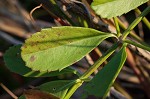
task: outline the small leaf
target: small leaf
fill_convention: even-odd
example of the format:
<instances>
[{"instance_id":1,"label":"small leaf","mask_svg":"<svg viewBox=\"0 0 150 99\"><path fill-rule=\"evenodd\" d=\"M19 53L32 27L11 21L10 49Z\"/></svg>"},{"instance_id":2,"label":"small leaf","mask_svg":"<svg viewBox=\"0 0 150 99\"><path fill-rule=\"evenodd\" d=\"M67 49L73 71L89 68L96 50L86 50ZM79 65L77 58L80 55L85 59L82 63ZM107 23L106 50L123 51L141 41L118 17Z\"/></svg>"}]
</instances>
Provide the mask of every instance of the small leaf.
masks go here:
<instances>
[{"instance_id":1,"label":"small leaf","mask_svg":"<svg viewBox=\"0 0 150 99\"><path fill-rule=\"evenodd\" d=\"M45 83L37 87L36 86L36 91L35 89L27 90L25 93L27 94L24 94L30 97L33 97L33 93L34 95L38 93L39 93L47 97L51 96L52 97L56 97L53 99L57 99L57 97L61 99L63 99L67 92L70 87L75 84L75 81L73 80L59 80L57 81L53 81ZM18 98L20 99L25 99L25 96L23 95ZM46 99L52 99L50 98L43 98ZM37 99L38 99L38 98L34 98ZM39 95L37 96L39 97Z\"/></svg>"},{"instance_id":2,"label":"small leaf","mask_svg":"<svg viewBox=\"0 0 150 99\"><path fill-rule=\"evenodd\" d=\"M90 95L93 96L97 97L98 98L102 98L104 96L105 98L105 96L114 82L119 73L122 68L122 66L123 66L127 56L126 53L126 46L123 46L123 47L110 61L103 69L98 72L98 74L96 74L96 76L85 86L84 91L85 92L83 96L83 99L87 99L85 98Z\"/></svg>"},{"instance_id":3,"label":"small leaf","mask_svg":"<svg viewBox=\"0 0 150 99\"><path fill-rule=\"evenodd\" d=\"M78 72L70 68L63 69L62 71L58 71L47 73L48 72L43 72L33 71L29 68L25 66L25 62L22 60L21 55L21 49L20 49L22 45L15 45L17 46L10 47L9 50L8 49L4 55L4 60L8 69L13 72L17 73L24 76L31 77L40 77L38 76L43 77L47 77L60 75L66 73L72 73L76 74Z\"/></svg>"},{"instance_id":4,"label":"small leaf","mask_svg":"<svg viewBox=\"0 0 150 99\"><path fill-rule=\"evenodd\" d=\"M54 27L56 28L44 29L40 32L33 34L30 38L26 40L24 46L23 44L21 55L23 59L26 63L26 65L34 70L47 71L52 71L61 70L72 64L76 62L82 58L99 44L105 39L109 37L114 37L114 34L101 32L93 29L88 28L74 27Z\"/></svg>"},{"instance_id":5,"label":"small leaf","mask_svg":"<svg viewBox=\"0 0 150 99\"><path fill-rule=\"evenodd\" d=\"M114 17L119 16L132 10L145 3L150 0L94 0L91 6L92 6L93 10L99 15L103 18L110 18Z\"/></svg>"},{"instance_id":6,"label":"small leaf","mask_svg":"<svg viewBox=\"0 0 150 99\"><path fill-rule=\"evenodd\" d=\"M75 84L75 81L73 80L60 80L56 81L53 81L43 84L38 87L39 89L50 93L60 98L61 99L63 99L67 92L70 87Z\"/></svg>"}]
</instances>

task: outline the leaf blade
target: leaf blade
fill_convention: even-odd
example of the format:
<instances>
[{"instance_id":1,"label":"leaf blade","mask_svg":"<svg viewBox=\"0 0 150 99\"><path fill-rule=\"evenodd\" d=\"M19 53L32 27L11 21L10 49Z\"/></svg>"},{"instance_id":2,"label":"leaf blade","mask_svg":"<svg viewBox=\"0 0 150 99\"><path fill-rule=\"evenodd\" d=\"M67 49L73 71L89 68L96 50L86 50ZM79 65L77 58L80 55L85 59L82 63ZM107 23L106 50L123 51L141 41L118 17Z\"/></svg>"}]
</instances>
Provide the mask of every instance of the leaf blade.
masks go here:
<instances>
[{"instance_id":1,"label":"leaf blade","mask_svg":"<svg viewBox=\"0 0 150 99\"><path fill-rule=\"evenodd\" d=\"M143 4L147 2L149 0L135 0L137 1L133 0L106 0L108 1L104 0L94 0L94 1L91 6L95 12L103 18L109 18L109 19L113 17L119 16L132 10Z\"/></svg>"},{"instance_id":2,"label":"leaf blade","mask_svg":"<svg viewBox=\"0 0 150 99\"><path fill-rule=\"evenodd\" d=\"M115 35L102 32L93 29L77 27L54 27L56 28L46 29L42 30L42 31L35 34L30 38L26 40L26 41L23 47L22 48L22 52L21 54L23 59L26 63L26 65L34 70L47 71L52 71L61 70L65 68L74 63L82 58L93 49L101 42L105 39L109 37L113 37ZM42 63L42 67L41 65Z\"/></svg>"},{"instance_id":3,"label":"leaf blade","mask_svg":"<svg viewBox=\"0 0 150 99\"><path fill-rule=\"evenodd\" d=\"M61 71L57 71L53 72L50 73L46 72L33 71L29 68L25 66L25 62L22 60L21 55L21 49L20 49L22 45L17 45L12 47L11 47L5 52L4 56L4 60L7 67L11 72L14 72L23 76L28 77L40 77L38 76L43 77L47 77L60 75L66 73L72 73L76 74L78 72L70 68L67 68Z\"/></svg>"},{"instance_id":4,"label":"leaf blade","mask_svg":"<svg viewBox=\"0 0 150 99\"><path fill-rule=\"evenodd\" d=\"M19 99L25 99L25 96L28 97L36 98L37 99L42 99L40 98L49 99L56 99L60 98L58 99L63 99L65 95L66 95L68 90L71 86L75 84L75 80L56 80L58 81L54 81L48 82L36 87L35 89L30 89L25 91L24 94L24 95L20 96ZM45 98L43 97L47 97Z\"/></svg>"},{"instance_id":5,"label":"leaf blade","mask_svg":"<svg viewBox=\"0 0 150 99\"><path fill-rule=\"evenodd\" d=\"M64 97L67 93L67 92L71 86L75 84L75 81L73 80L60 80L56 81L53 81L43 84L38 87L39 89L50 93L60 98L61 99L65 98Z\"/></svg>"},{"instance_id":6,"label":"leaf blade","mask_svg":"<svg viewBox=\"0 0 150 99\"><path fill-rule=\"evenodd\" d=\"M89 95L92 95L98 98L102 98L104 96L105 98L105 96L109 90L111 86L115 80L121 69L125 61L127 56L126 53L126 46L124 46L110 61L103 69L99 71L97 75L86 85L84 89L85 89L85 92L83 96L84 99ZM91 89L92 87L92 91Z\"/></svg>"}]
</instances>

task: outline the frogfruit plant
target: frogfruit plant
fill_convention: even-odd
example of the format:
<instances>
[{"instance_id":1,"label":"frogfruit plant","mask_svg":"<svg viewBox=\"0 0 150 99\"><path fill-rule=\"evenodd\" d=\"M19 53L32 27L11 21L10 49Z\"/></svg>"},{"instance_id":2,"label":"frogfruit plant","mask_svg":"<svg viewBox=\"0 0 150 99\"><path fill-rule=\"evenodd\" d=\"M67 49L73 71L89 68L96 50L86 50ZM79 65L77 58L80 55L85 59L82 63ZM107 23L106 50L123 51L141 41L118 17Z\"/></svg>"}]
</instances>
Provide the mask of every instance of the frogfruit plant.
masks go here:
<instances>
[{"instance_id":1,"label":"frogfruit plant","mask_svg":"<svg viewBox=\"0 0 150 99\"><path fill-rule=\"evenodd\" d=\"M94 0L91 6L95 12L103 18L114 18L117 33L110 33L102 32L98 30L90 28L80 27L67 26L47 28L48 29L42 29L41 31L34 34L29 38L25 42L23 45L18 45L14 46L7 50L4 56L4 59L7 66L11 71L17 73L26 77L46 77L55 76L66 73L73 73L79 76L76 80L61 80L49 82L45 83L38 87L44 93L50 93L48 97L52 97L58 99L69 99L73 94L84 82L88 82L84 88L84 93L82 98L85 99L90 95L92 95L98 98L100 97L105 98L109 90L119 73L123 66L125 62L127 57L126 50L127 45L130 44L148 51L150 51L150 47L142 43L138 43L127 39L127 37L132 29L150 12L150 7L147 7L129 26L123 33L120 33L119 24L118 26L117 16L119 16L130 11L131 10L136 8L142 4L148 2L148 0L129 0L131 1L123 0ZM87 54L93 50L96 47L103 41L108 38L115 38L116 40L112 47L103 54L84 74L80 74L75 70L69 67L69 66L83 58ZM89 76L108 58L114 53L117 48L119 48L119 52L115 53L115 54L111 59L93 78L94 79L89 79ZM51 2L55 2L55 0L51 0ZM21 96L20 99L25 97ZM27 95L24 96L27 97Z\"/></svg>"}]
</instances>

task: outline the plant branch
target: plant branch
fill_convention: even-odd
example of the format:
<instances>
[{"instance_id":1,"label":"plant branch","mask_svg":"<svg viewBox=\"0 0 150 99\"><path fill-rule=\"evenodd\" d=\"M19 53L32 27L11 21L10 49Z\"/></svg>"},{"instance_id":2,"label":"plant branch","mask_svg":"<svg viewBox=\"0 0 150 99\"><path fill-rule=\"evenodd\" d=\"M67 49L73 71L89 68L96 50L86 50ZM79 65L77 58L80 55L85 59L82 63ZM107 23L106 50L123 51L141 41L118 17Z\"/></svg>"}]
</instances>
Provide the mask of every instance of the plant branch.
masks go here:
<instances>
[{"instance_id":1,"label":"plant branch","mask_svg":"<svg viewBox=\"0 0 150 99\"><path fill-rule=\"evenodd\" d=\"M85 79L89 77L104 61L106 61L107 58L111 55L112 55L119 45L119 43L115 43L106 53L95 62L95 64L90 67L80 78L81 79Z\"/></svg>"},{"instance_id":2,"label":"plant branch","mask_svg":"<svg viewBox=\"0 0 150 99\"><path fill-rule=\"evenodd\" d=\"M150 29L150 23L146 17L145 16L142 20L146 26ZM136 7L135 11L139 16L141 13L141 11L137 8Z\"/></svg>"},{"instance_id":3,"label":"plant branch","mask_svg":"<svg viewBox=\"0 0 150 99\"><path fill-rule=\"evenodd\" d=\"M88 69L80 78L76 80L76 84L74 85L73 86L69 91L65 97L64 99L69 99L72 95L82 84L85 80L86 79L101 65L104 61L106 61L107 58L114 53L114 52L118 47L120 43L118 42L114 44L103 56L99 58L93 66L90 66L92 67Z\"/></svg>"},{"instance_id":4,"label":"plant branch","mask_svg":"<svg viewBox=\"0 0 150 99\"><path fill-rule=\"evenodd\" d=\"M0 85L9 95L15 99L18 99L18 97L14 94L2 83L0 83Z\"/></svg>"},{"instance_id":5,"label":"plant branch","mask_svg":"<svg viewBox=\"0 0 150 99\"><path fill-rule=\"evenodd\" d=\"M70 98L77 89L82 85L83 81L82 81L79 79L77 79L75 84L73 86L68 92L66 96L65 95L64 99L70 99Z\"/></svg>"},{"instance_id":6,"label":"plant branch","mask_svg":"<svg viewBox=\"0 0 150 99\"><path fill-rule=\"evenodd\" d=\"M135 39L140 42L143 43L143 39L141 39L138 35L137 36L134 32L130 31L130 35ZM119 20L121 19L118 19L118 22L120 26L123 30L126 30L128 28L123 24L124 23Z\"/></svg>"},{"instance_id":7,"label":"plant branch","mask_svg":"<svg viewBox=\"0 0 150 99\"><path fill-rule=\"evenodd\" d=\"M146 50L150 52L150 47L146 46L142 44L139 44L130 40L126 40L128 39L124 40L125 43L131 44L135 46Z\"/></svg>"},{"instance_id":8,"label":"plant branch","mask_svg":"<svg viewBox=\"0 0 150 99\"><path fill-rule=\"evenodd\" d=\"M122 40L125 40L128 35L133 28L147 15L150 11L150 6L148 6L138 17L134 20L124 32L122 36Z\"/></svg>"},{"instance_id":9,"label":"plant branch","mask_svg":"<svg viewBox=\"0 0 150 99\"><path fill-rule=\"evenodd\" d=\"M117 17L114 17L113 19L115 24L117 35L117 37L120 37L121 33L120 35L120 30L118 21Z\"/></svg>"}]
</instances>

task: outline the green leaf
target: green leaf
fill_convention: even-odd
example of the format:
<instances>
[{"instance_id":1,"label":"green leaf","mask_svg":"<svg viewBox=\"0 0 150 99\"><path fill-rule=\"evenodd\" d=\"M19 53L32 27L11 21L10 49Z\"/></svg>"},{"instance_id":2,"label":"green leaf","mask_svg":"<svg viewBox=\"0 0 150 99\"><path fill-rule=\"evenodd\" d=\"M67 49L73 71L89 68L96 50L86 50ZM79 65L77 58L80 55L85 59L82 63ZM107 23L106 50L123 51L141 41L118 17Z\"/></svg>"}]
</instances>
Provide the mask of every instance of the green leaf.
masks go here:
<instances>
[{"instance_id":1,"label":"green leaf","mask_svg":"<svg viewBox=\"0 0 150 99\"><path fill-rule=\"evenodd\" d=\"M84 91L85 92L83 96L84 99L86 99L87 96L90 95L94 96L98 98L101 98L106 96L110 88L114 82L119 73L123 66L127 56L126 53L126 46L123 46L123 47L110 61L103 69L98 72L98 74L96 74L96 76L85 86Z\"/></svg>"},{"instance_id":2,"label":"green leaf","mask_svg":"<svg viewBox=\"0 0 150 99\"><path fill-rule=\"evenodd\" d=\"M60 98L53 95L47 92L36 89L27 89L29 90L25 90L22 96L19 97L19 99L60 99Z\"/></svg>"},{"instance_id":3,"label":"green leaf","mask_svg":"<svg viewBox=\"0 0 150 99\"><path fill-rule=\"evenodd\" d=\"M95 12L103 18L110 18L114 17L119 16L132 10L145 3L150 0L94 0L91 6Z\"/></svg>"},{"instance_id":4,"label":"green leaf","mask_svg":"<svg viewBox=\"0 0 150 99\"><path fill-rule=\"evenodd\" d=\"M32 96L32 92L34 94L36 94L38 90L42 92L40 93L48 93L52 96L55 96L61 99L63 99L67 92L70 87L75 84L75 80L60 80L56 81L53 81L45 83L37 87L35 88L37 89L33 89L29 90ZM19 99L25 99L24 95L23 94L20 98L19 96Z\"/></svg>"},{"instance_id":5,"label":"green leaf","mask_svg":"<svg viewBox=\"0 0 150 99\"><path fill-rule=\"evenodd\" d=\"M30 38L26 40L24 46L23 44L21 55L23 59L26 63L26 65L34 70L47 71L52 71L61 70L72 64L76 62L82 58L88 53L92 50L105 39L109 37L114 37L114 34L110 33L106 33L102 32L92 29L88 28L76 27L52 27L54 28L44 29L40 32L33 34Z\"/></svg>"},{"instance_id":6,"label":"green leaf","mask_svg":"<svg viewBox=\"0 0 150 99\"><path fill-rule=\"evenodd\" d=\"M75 81L73 80L59 80L57 81L53 81L43 84L38 87L40 90L48 92L55 96L60 97L58 98L63 99L67 92L70 87L73 87L71 86L75 84Z\"/></svg>"},{"instance_id":7,"label":"green leaf","mask_svg":"<svg viewBox=\"0 0 150 99\"><path fill-rule=\"evenodd\" d=\"M78 72L70 68L66 68L61 71L49 72L51 73L43 72L33 71L29 68L25 66L25 62L22 60L21 55L21 51L20 49L22 45L15 45L17 46L10 47L9 50L8 49L4 55L4 60L8 69L13 72L17 73L24 76L31 77L40 77L38 76L43 77L47 77L60 75L66 73L72 73L76 74Z\"/></svg>"}]
</instances>

